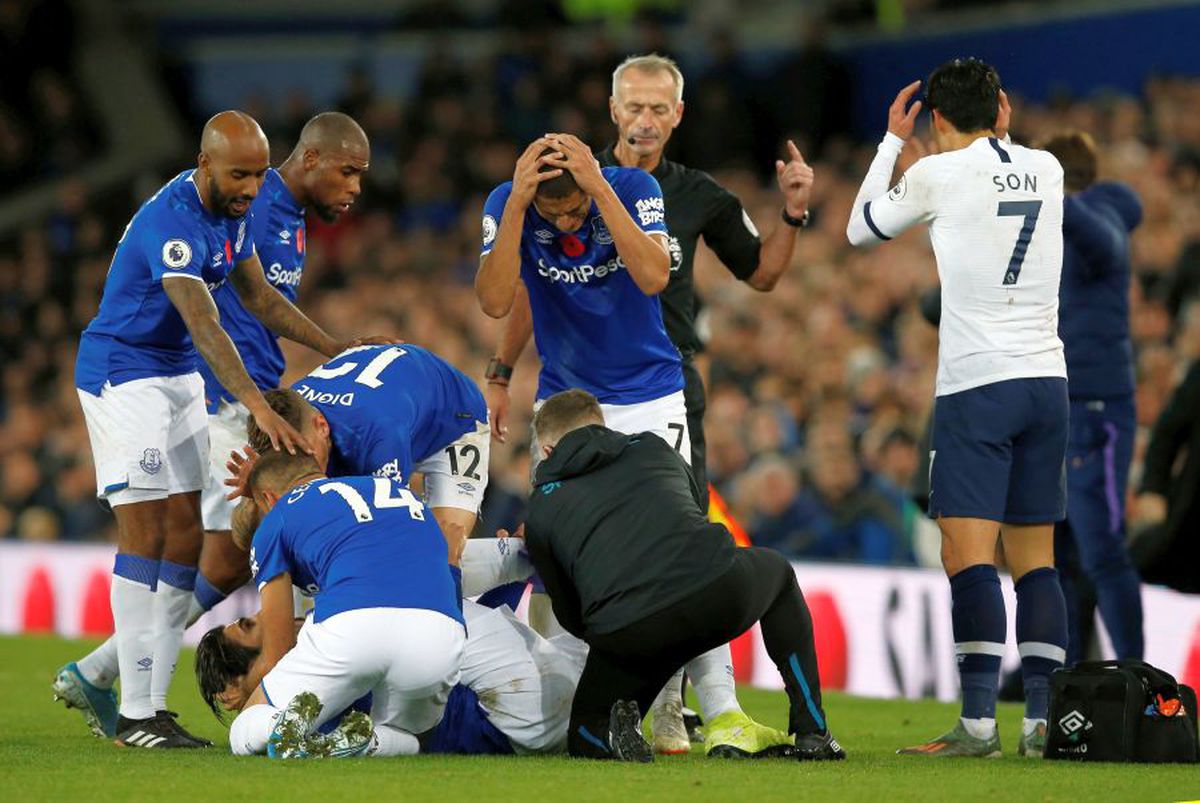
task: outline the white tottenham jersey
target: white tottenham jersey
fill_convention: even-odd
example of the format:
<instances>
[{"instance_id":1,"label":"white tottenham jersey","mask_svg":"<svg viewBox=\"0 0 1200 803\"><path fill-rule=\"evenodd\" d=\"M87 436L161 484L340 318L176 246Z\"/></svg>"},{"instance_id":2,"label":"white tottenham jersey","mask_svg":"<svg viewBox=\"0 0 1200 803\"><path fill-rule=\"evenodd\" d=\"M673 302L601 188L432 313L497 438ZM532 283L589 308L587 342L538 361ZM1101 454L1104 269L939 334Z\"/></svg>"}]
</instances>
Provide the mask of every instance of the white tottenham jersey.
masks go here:
<instances>
[{"instance_id":1,"label":"white tottenham jersey","mask_svg":"<svg viewBox=\"0 0 1200 803\"><path fill-rule=\"evenodd\" d=\"M846 233L853 245L868 246L888 240L915 224L928 221L942 290L942 311L939 329L939 362L936 391L939 397L1010 378L1067 377L1063 346L1058 336L1058 295L1062 267L1063 171L1054 155L985 136L962 150L928 156L915 163L889 192L885 190L904 141L889 133L884 139L858 194Z\"/></svg>"}]
</instances>

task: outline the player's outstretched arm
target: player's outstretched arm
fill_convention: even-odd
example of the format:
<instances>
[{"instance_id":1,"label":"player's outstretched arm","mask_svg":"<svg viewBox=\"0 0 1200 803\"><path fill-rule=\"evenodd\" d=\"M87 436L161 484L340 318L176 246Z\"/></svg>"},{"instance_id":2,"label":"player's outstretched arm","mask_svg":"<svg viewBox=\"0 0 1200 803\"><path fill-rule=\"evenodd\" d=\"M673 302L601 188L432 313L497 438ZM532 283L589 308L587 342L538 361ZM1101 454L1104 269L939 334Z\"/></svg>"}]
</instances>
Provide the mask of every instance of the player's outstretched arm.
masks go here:
<instances>
[{"instance_id":1,"label":"player's outstretched arm","mask_svg":"<svg viewBox=\"0 0 1200 803\"><path fill-rule=\"evenodd\" d=\"M505 198L503 186L494 191L485 204L483 253L474 283L475 291L482 310L490 317L501 318L509 313L520 277L520 245L525 215L540 183L562 174L562 168L550 167L556 154L541 155L551 144L547 138L543 137L532 142L517 161L511 188Z\"/></svg>"},{"instance_id":2,"label":"player's outstretched arm","mask_svg":"<svg viewBox=\"0 0 1200 803\"><path fill-rule=\"evenodd\" d=\"M887 189L896 162L906 142L912 135L916 118L922 106L921 101L909 102L920 87L920 81L914 81L899 92L889 109L888 130L880 144L855 200L847 228L847 238L854 246L873 246L890 239L914 224L928 218L928 211L924 206L924 193L916 185L915 170L905 174L890 194Z\"/></svg>"},{"instance_id":3,"label":"player's outstretched arm","mask_svg":"<svg viewBox=\"0 0 1200 803\"><path fill-rule=\"evenodd\" d=\"M564 154L560 162L571 172L581 190L594 200L604 222L612 236L615 247L636 285L645 295L654 295L666 288L670 278L670 257L665 233L644 231L633 219L625 204L605 178L590 148L575 136L567 134L553 134L548 137ZM661 210L661 190L657 199Z\"/></svg>"},{"instance_id":4,"label":"player's outstretched arm","mask_svg":"<svg viewBox=\"0 0 1200 803\"><path fill-rule=\"evenodd\" d=\"M270 436L275 448L283 447L294 453L299 448L309 453L313 452L304 437L273 411L247 373L238 351L220 324L219 312L204 282L190 276L176 275L162 277L162 285L167 295L180 314L198 351L221 383L240 402L245 406Z\"/></svg>"},{"instance_id":5,"label":"player's outstretched arm","mask_svg":"<svg viewBox=\"0 0 1200 803\"><path fill-rule=\"evenodd\" d=\"M230 278L244 306L272 331L280 336L309 347L329 357L335 356L344 350L345 344L335 339L312 321L266 280L259 257L255 254L238 263L230 274Z\"/></svg>"},{"instance_id":6,"label":"player's outstretched arm","mask_svg":"<svg viewBox=\"0 0 1200 803\"><path fill-rule=\"evenodd\" d=\"M515 366L533 333L532 313L527 292L522 285L518 284L512 308L504 323L504 327L495 357L502 365L510 367ZM507 441L507 421L510 404L509 378L487 377L485 393L489 412L490 425L493 438L503 443Z\"/></svg>"}]
</instances>

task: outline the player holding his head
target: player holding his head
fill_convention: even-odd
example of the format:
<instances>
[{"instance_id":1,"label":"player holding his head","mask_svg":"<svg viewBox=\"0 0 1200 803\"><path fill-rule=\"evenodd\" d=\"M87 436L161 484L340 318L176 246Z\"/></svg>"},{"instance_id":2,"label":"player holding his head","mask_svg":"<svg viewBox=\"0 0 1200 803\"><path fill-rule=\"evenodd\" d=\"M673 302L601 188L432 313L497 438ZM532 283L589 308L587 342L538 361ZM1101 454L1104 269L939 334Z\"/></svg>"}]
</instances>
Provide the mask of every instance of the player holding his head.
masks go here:
<instances>
[{"instance_id":1,"label":"player holding his head","mask_svg":"<svg viewBox=\"0 0 1200 803\"><path fill-rule=\"evenodd\" d=\"M231 743L260 745L272 755L285 758L327 754L360 755L376 748L393 755L418 753L417 736L439 723L451 688L457 683L465 635L458 594L449 570L446 541L424 505L396 479L365 476L327 478L312 456L270 451L257 459L248 477L248 491L262 519L248 545L251 569L260 592L262 645L258 663L265 673L231 728ZM331 740L314 730L366 694L371 692L373 732L356 716ZM313 620L297 637L293 619L293 584L315 596Z\"/></svg>"},{"instance_id":2,"label":"player holding his head","mask_svg":"<svg viewBox=\"0 0 1200 803\"><path fill-rule=\"evenodd\" d=\"M295 302L305 260L305 212L310 209L329 222L350 208L360 191L360 180L369 163L369 144L365 134L353 119L336 111L315 115L304 127L294 150L279 169L267 168L262 185L250 208L246 233L264 267L266 281L289 301ZM244 445L249 411L221 382L206 361L198 364L209 416L210 464L200 501L205 536L197 573L191 574L194 582L185 625L189 625L246 580L245 555L233 548L229 536L232 503L225 499L228 454ZM221 282L210 291L223 329L230 337L253 384L262 391L277 387L285 365L276 334L246 308L233 282ZM117 709L111 686L120 673L115 635L86 657L61 669L54 682L55 693L82 711L98 735L115 736ZM177 604L182 607L187 594L178 594ZM183 576L181 590L187 591L188 577Z\"/></svg>"},{"instance_id":3,"label":"player holding his head","mask_svg":"<svg viewBox=\"0 0 1200 803\"><path fill-rule=\"evenodd\" d=\"M789 160L776 162L777 179L782 195L781 223L763 240L739 200L705 173L665 159L663 150L683 118L683 75L673 60L654 54L627 57L613 72L609 111L616 128L617 142L595 155L602 167L637 167L650 173L662 188L671 264L669 284L659 295L666 332L681 353L691 466L708 507L703 418L706 403L701 355L705 347L694 324L698 305L693 282L693 260L701 236L732 274L760 292L772 291L791 261L798 230L808 223L808 201L814 175L793 143L788 142ZM496 353L497 370L510 374L533 332L527 295L519 292ZM654 705L652 724L656 750L665 753L686 752L690 746L681 720L679 695L665 694ZM487 391L494 435L504 441L509 400L506 377L489 376ZM709 732L722 731L721 723L709 723Z\"/></svg>"},{"instance_id":4,"label":"player holding his head","mask_svg":"<svg viewBox=\"0 0 1200 803\"><path fill-rule=\"evenodd\" d=\"M926 99L940 153L920 159L888 190L895 161L911 132L922 102L907 106L921 82L903 88L889 110L888 130L856 199L846 234L854 245L875 246L919 223L928 223L942 289L938 371L932 435L930 509L942 532L942 559L951 584L953 626L963 698L961 720L949 733L902 753L937 756L995 756L1001 754L995 715L999 670L1006 637L1005 611L995 559L998 534L1017 594L1016 633L1023 671L1027 707L1018 752L1040 757L1044 746L1050 673L1063 664L1067 640L1065 604L1054 564L1053 529L1065 512L1064 458L1068 425L1066 366L1058 329L1058 292L1063 260L1063 170L1052 154L1007 143L1009 108L995 69L976 59L962 59L942 65L927 80Z\"/></svg>"},{"instance_id":5,"label":"player holding his head","mask_svg":"<svg viewBox=\"0 0 1200 803\"><path fill-rule=\"evenodd\" d=\"M485 203L481 260L474 286L483 311L493 317L520 316L526 305L542 365L535 407L554 393L580 387L597 397L611 428L624 432L651 432L666 441L689 463L692 453L680 352L667 335L658 295L669 282L670 262L663 196L656 178L636 167L601 167L584 143L571 135L551 134L532 143L517 162L513 180L495 188ZM732 742L745 754L791 743L787 735L752 721L737 704L728 647L719 647L695 658L687 665L709 723L725 714L709 747ZM670 753L689 749L678 706L677 682L668 694L679 736L665 744ZM502 371L493 359L488 381ZM540 453L533 443L535 460Z\"/></svg>"},{"instance_id":6,"label":"player holding his head","mask_svg":"<svg viewBox=\"0 0 1200 803\"><path fill-rule=\"evenodd\" d=\"M111 596L122 687L119 717L113 729L118 744L160 748L205 746L206 742L187 735L166 709L166 696L189 611L202 539L199 493L205 482L210 451L202 381L197 369L197 351L232 397L242 402L276 448L307 450L303 437L269 408L222 325L210 291L229 279L247 309L273 331L330 356L348 348L313 323L265 279L247 214L269 170L267 141L255 120L240 111L216 114L204 127L197 167L179 174L147 201L130 222L115 252L98 313L81 337L75 376L95 459L99 494L113 509L119 532ZM111 690L91 688L91 697L111 699Z\"/></svg>"},{"instance_id":7,"label":"player holding his head","mask_svg":"<svg viewBox=\"0 0 1200 803\"><path fill-rule=\"evenodd\" d=\"M1142 659L1144 646L1140 581L1125 543L1125 493L1136 433L1134 362L1129 316L1130 236L1142 219L1142 205L1132 187L1116 181L1097 181L1098 160L1094 141L1083 131L1062 131L1040 144L1063 165L1066 196L1064 204L1064 252L1059 325L1069 375L1070 425L1066 518L1056 528L1056 556L1070 615L1067 665L1082 659L1086 646L1080 637L1092 632L1093 606L1084 606L1076 583L1081 573L1090 584L1117 659Z\"/></svg>"}]
</instances>

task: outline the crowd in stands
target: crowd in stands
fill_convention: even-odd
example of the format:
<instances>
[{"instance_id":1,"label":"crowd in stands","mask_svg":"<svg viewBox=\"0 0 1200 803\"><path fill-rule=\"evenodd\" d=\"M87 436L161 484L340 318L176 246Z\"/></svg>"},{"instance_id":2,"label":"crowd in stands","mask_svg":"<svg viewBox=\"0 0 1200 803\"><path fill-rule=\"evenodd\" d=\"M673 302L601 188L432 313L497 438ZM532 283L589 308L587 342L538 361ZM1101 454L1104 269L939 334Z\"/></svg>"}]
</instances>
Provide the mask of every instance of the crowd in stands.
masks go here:
<instances>
[{"instance_id":1,"label":"crowd in stands","mask_svg":"<svg viewBox=\"0 0 1200 803\"><path fill-rule=\"evenodd\" d=\"M740 198L764 234L778 224L780 199L768 172L786 136L794 135L816 170L812 226L799 234L793 267L772 293L762 294L736 281L702 248L696 267L710 375L707 426L710 478L755 541L800 558L902 564L928 559L914 539L924 517L908 492L919 472L922 437L933 399L938 334L919 312L920 296L938 282L927 234L919 228L874 251L852 251L844 234L851 203L876 143L851 141L828 88L844 81L832 53L800 56L827 66L806 94L820 110L767 108L747 89L739 53L730 46L701 74L688 74L687 113L668 155L709 171ZM606 108L611 71L623 55L600 39L592 52L572 57L551 47L537 55L520 49L492 61L462 64L436 54L427 64L414 97L405 100L377 95L364 75L354 75L338 105L358 119L371 137L372 159L364 193L352 215L332 227L311 219L300 306L334 333L389 332L433 349L480 380L500 327L478 310L471 284L478 260L482 201L492 186L509 179L523 143L547 130L575 132L599 150L613 135ZM83 186L64 194L59 212L0 246L0 352L4 353L0 407L0 533L27 539L111 539L113 518L96 503L90 452L72 376L78 334L96 310L112 248L141 197L91 198ZM1014 140L1029 142L1068 125L1092 133L1102 152L1102 176L1132 183L1145 203L1145 220L1133 238L1132 327L1137 350L1139 447L1185 368L1200 354L1200 222L1200 82L1158 78L1139 97L1101 96L1027 106L1014 86ZM527 425L538 373L532 347L516 368L508 444L494 443L484 528L511 527L521 518L528 487ZM276 164L285 157L303 120L315 110L302 97L248 100L247 107L270 134ZM319 356L288 345L289 380L316 366Z\"/></svg>"}]
</instances>

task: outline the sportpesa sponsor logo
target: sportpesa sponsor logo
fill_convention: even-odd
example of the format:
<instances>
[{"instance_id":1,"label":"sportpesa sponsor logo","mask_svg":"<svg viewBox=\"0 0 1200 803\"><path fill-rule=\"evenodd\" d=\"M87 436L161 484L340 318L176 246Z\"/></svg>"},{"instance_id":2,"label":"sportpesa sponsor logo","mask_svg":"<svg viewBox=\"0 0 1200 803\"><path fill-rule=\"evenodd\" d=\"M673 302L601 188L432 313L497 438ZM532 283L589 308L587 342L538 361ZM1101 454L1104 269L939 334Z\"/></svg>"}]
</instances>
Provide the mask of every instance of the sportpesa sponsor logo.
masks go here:
<instances>
[{"instance_id":1,"label":"sportpesa sponsor logo","mask_svg":"<svg viewBox=\"0 0 1200 803\"><path fill-rule=\"evenodd\" d=\"M285 285L294 287L300 284L302 272L302 268L297 268L293 270L287 270L282 267L281 263L276 262L271 264L267 271L266 277L271 284L275 286Z\"/></svg>"},{"instance_id":2,"label":"sportpesa sponsor logo","mask_svg":"<svg viewBox=\"0 0 1200 803\"><path fill-rule=\"evenodd\" d=\"M585 284L595 279L599 279L616 272L625 267L624 262L619 256L604 263L597 265L586 264L573 266L560 267L547 265L543 259L538 258L538 273L552 282L562 282L568 284L578 283Z\"/></svg>"}]
</instances>

